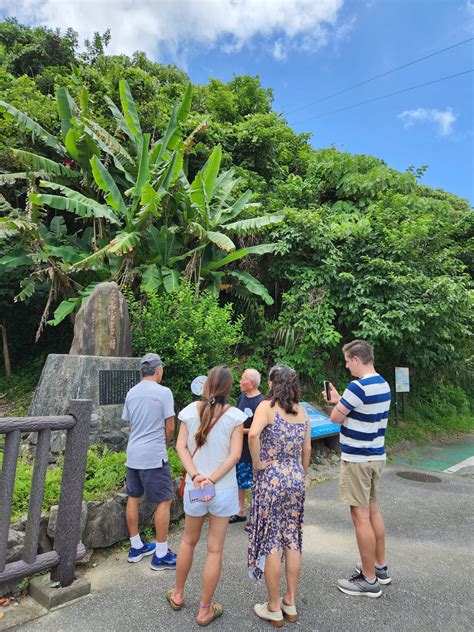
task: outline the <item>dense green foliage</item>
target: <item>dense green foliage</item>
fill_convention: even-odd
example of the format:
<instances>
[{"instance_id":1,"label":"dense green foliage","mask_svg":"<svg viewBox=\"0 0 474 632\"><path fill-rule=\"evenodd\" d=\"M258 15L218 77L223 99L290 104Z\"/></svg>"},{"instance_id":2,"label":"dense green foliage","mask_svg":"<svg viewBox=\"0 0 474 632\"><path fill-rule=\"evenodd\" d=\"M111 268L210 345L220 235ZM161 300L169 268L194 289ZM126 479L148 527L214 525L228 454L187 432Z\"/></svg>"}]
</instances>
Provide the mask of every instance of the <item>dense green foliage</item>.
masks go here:
<instances>
[{"instance_id":1,"label":"dense green foliage","mask_svg":"<svg viewBox=\"0 0 474 632\"><path fill-rule=\"evenodd\" d=\"M341 362L340 345L357 336L374 342L378 369L391 380L394 366L410 366L413 388L409 411L421 432L466 428L472 416L466 396L473 373L473 325L474 213L465 199L420 184L425 167L397 172L375 157L350 155L333 148L313 150L307 134L296 134L272 108L272 92L255 77L235 77L227 84L212 78L207 85L192 86L192 105L187 75L175 67L151 62L140 52L130 57L105 55L108 34L97 35L81 55L76 52L77 36L70 30L64 38L45 28L30 29L8 20L0 25L0 87L3 102L32 117L24 120L11 109L0 116L0 173L25 172L25 177L4 176L0 209L7 239L0 242L0 257L19 243L27 249L25 267L0 266L0 313L8 323L26 313L24 339L32 340L33 320L40 321L45 301L51 310L102 278L115 278L132 291L135 353L156 350L166 358L166 380L183 398L189 394L189 379L216 363L238 357L239 367L252 365L264 370L275 361L285 360L300 371L307 395L315 398L324 376L342 386L348 379ZM178 277L218 291L222 314L212 306L212 318L204 328L196 321L190 306L193 301L212 301L206 293L201 299L186 288L175 294ZM77 197L58 187L65 177L69 188L101 207L102 217L77 215ZM148 169L143 185L137 180L139 148L150 147L147 167L166 144L158 170ZM232 343L205 349L217 323L227 331ZM219 217L220 196L225 194L225 209L239 210L237 219ZM12 336L13 360L22 358L21 341ZM72 157L72 136L87 160ZM26 307L13 301L19 281ZM428 416L427 409L446 412L442 420ZM458 393L458 410L454 411L451 392ZM232 335L231 320L243 316ZM38 155L57 162L57 166L39 160ZM255 222L256 215L278 219ZM50 134L46 136L30 121L35 121ZM67 103L75 116L64 115ZM245 257L246 249L262 256ZM164 141L171 129L174 142ZM150 215L141 225L141 212ZM29 295L32 281L37 293ZM119 153L122 148L134 163ZM137 196L137 183L145 188ZM71 335L65 328L62 341Z\"/></svg>"},{"instance_id":2,"label":"dense green foliage","mask_svg":"<svg viewBox=\"0 0 474 632\"><path fill-rule=\"evenodd\" d=\"M124 452L113 453L101 447L93 446L89 448L84 491L84 498L85 502L105 499L113 492L121 489L125 482L126 469ZM22 516L27 514L33 473L33 465L22 457L18 461L12 505L12 520L16 520ZM43 501L43 510L48 511L51 506L58 504L60 492L62 472L62 464L55 466L49 467L46 476L45 491ZM172 476L177 477L182 475L182 466L173 448L168 448L168 455ZM2 459L2 455L0 451L0 466Z\"/></svg>"},{"instance_id":3,"label":"dense green foliage","mask_svg":"<svg viewBox=\"0 0 474 632\"><path fill-rule=\"evenodd\" d=\"M190 284L184 284L172 294L151 295L147 303L143 305L133 300L130 301L130 309L134 351L140 356L151 350L159 350L165 365L164 383L172 388L178 408L188 403L192 397L190 387L192 380L199 375L206 374L211 367L220 364L231 364L235 361L237 345L242 341L242 318L232 321L232 307L229 303L221 307L215 295L207 291L199 293Z\"/></svg>"}]
</instances>

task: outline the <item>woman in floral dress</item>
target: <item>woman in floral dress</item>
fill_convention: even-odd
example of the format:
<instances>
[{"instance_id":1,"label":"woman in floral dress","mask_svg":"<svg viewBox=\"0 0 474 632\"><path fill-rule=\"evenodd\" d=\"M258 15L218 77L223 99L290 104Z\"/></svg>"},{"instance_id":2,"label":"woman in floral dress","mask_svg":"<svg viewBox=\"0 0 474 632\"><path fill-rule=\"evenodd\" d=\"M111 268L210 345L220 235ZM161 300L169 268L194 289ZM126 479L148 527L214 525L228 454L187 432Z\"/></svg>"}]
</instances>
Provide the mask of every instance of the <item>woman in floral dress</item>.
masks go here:
<instances>
[{"instance_id":1,"label":"woman in floral dress","mask_svg":"<svg viewBox=\"0 0 474 632\"><path fill-rule=\"evenodd\" d=\"M249 435L249 442L254 469L256 473L250 520L248 558L250 576L258 580L264 575L269 597L268 602L254 605L254 611L260 618L268 620L276 627L282 626L285 618L296 622L297 614L295 603L297 586L301 568L302 534L305 493L305 472L309 464L311 449L309 420L305 411L299 404L300 392L298 376L294 370L284 365L279 365L272 368L269 375L270 399L259 403ZM280 576L284 556L287 590L280 599Z\"/></svg>"}]
</instances>

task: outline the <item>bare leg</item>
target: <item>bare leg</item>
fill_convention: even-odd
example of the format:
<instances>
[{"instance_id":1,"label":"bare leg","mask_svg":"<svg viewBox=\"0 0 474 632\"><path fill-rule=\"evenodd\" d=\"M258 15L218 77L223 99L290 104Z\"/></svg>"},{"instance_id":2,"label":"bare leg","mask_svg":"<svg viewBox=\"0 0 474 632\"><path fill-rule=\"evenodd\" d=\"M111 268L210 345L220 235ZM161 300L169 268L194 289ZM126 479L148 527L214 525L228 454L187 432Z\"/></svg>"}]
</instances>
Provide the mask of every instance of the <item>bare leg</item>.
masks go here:
<instances>
[{"instance_id":1,"label":"bare leg","mask_svg":"<svg viewBox=\"0 0 474 632\"><path fill-rule=\"evenodd\" d=\"M280 589L281 567L281 561L279 552L275 550L265 557L265 563L264 576L267 588L269 600L268 601L268 609L271 611L280 611Z\"/></svg>"},{"instance_id":2,"label":"bare leg","mask_svg":"<svg viewBox=\"0 0 474 632\"><path fill-rule=\"evenodd\" d=\"M202 526L204 521L204 517L194 517L187 515L185 517L185 528L182 540L177 554L176 575L176 582L173 594L173 599L178 605L183 602L184 591L186 580L192 565L194 552L195 547L200 538Z\"/></svg>"},{"instance_id":3,"label":"bare leg","mask_svg":"<svg viewBox=\"0 0 474 632\"><path fill-rule=\"evenodd\" d=\"M378 507L377 503L370 503L370 522L376 538L376 548L375 563L381 566L385 566L385 532L384 521Z\"/></svg>"},{"instance_id":4,"label":"bare leg","mask_svg":"<svg viewBox=\"0 0 474 632\"><path fill-rule=\"evenodd\" d=\"M126 511L126 520L130 538L138 535L139 531L138 529L139 507L140 502L142 498L134 498L129 496L127 500Z\"/></svg>"},{"instance_id":5,"label":"bare leg","mask_svg":"<svg viewBox=\"0 0 474 632\"><path fill-rule=\"evenodd\" d=\"M158 504L155 513L154 520L156 535L156 540L161 543L166 542L168 537L169 524L170 518L171 500L167 501L164 501Z\"/></svg>"},{"instance_id":6,"label":"bare leg","mask_svg":"<svg viewBox=\"0 0 474 632\"><path fill-rule=\"evenodd\" d=\"M238 492L239 498L239 503L240 507L239 514L241 516L245 516L245 490L239 488Z\"/></svg>"},{"instance_id":7,"label":"bare leg","mask_svg":"<svg viewBox=\"0 0 474 632\"><path fill-rule=\"evenodd\" d=\"M287 549L285 549L285 571L286 575L287 589L284 595L283 600L286 605L295 605L296 593L301 570L301 552Z\"/></svg>"},{"instance_id":8,"label":"bare leg","mask_svg":"<svg viewBox=\"0 0 474 632\"><path fill-rule=\"evenodd\" d=\"M362 566L362 571L367 580L372 580L375 578L375 565L376 539L374 531L371 524L370 518L369 507L357 507L351 506L351 514L355 529L357 542L361 558Z\"/></svg>"},{"instance_id":9,"label":"bare leg","mask_svg":"<svg viewBox=\"0 0 474 632\"><path fill-rule=\"evenodd\" d=\"M229 517L219 517L209 514L209 528L207 544L207 553L202 582L201 605L206 605L211 603L221 573L224 542L228 525ZM203 621L209 616L210 606L208 607L200 607L197 619L199 621Z\"/></svg>"}]
</instances>

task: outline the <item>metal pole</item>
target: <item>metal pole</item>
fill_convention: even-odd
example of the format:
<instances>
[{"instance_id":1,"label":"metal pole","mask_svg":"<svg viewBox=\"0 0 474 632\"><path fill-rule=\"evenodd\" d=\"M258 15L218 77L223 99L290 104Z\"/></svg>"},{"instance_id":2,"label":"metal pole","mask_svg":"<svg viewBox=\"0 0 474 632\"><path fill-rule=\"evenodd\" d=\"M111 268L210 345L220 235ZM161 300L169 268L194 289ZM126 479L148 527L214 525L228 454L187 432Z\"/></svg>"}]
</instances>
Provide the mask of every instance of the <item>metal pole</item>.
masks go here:
<instances>
[{"instance_id":1,"label":"metal pole","mask_svg":"<svg viewBox=\"0 0 474 632\"><path fill-rule=\"evenodd\" d=\"M80 537L80 525L83 491L87 461L92 404L91 400L72 400L68 412L75 418L76 423L67 433L63 473L54 544L60 558L59 565L51 571L51 577L52 581L59 581L62 587L70 585L75 577L76 552Z\"/></svg>"},{"instance_id":2,"label":"metal pole","mask_svg":"<svg viewBox=\"0 0 474 632\"><path fill-rule=\"evenodd\" d=\"M394 404L395 418L395 425L398 425L398 394L396 390L395 392L395 400Z\"/></svg>"}]
</instances>

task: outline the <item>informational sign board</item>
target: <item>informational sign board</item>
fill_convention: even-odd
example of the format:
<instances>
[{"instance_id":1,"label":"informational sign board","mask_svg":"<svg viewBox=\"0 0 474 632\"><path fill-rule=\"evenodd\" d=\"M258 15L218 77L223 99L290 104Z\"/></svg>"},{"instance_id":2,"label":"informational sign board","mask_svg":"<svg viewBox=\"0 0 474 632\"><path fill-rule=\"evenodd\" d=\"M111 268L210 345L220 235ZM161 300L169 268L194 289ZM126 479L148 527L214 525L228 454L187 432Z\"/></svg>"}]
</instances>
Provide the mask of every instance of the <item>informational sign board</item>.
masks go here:
<instances>
[{"instance_id":1,"label":"informational sign board","mask_svg":"<svg viewBox=\"0 0 474 632\"><path fill-rule=\"evenodd\" d=\"M340 433L340 425L332 423L327 415L321 411L312 404L307 402L300 402L301 405L306 411L310 420L311 428L311 438L319 438Z\"/></svg>"},{"instance_id":2,"label":"informational sign board","mask_svg":"<svg viewBox=\"0 0 474 632\"><path fill-rule=\"evenodd\" d=\"M409 372L409 368L405 367L395 367L395 391L401 393L410 392Z\"/></svg>"},{"instance_id":3,"label":"informational sign board","mask_svg":"<svg viewBox=\"0 0 474 632\"><path fill-rule=\"evenodd\" d=\"M112 405L123 404L128 391L134 386L140 382L140 370L99 370L99 405Z\"/></svg>"}]
</instances>

